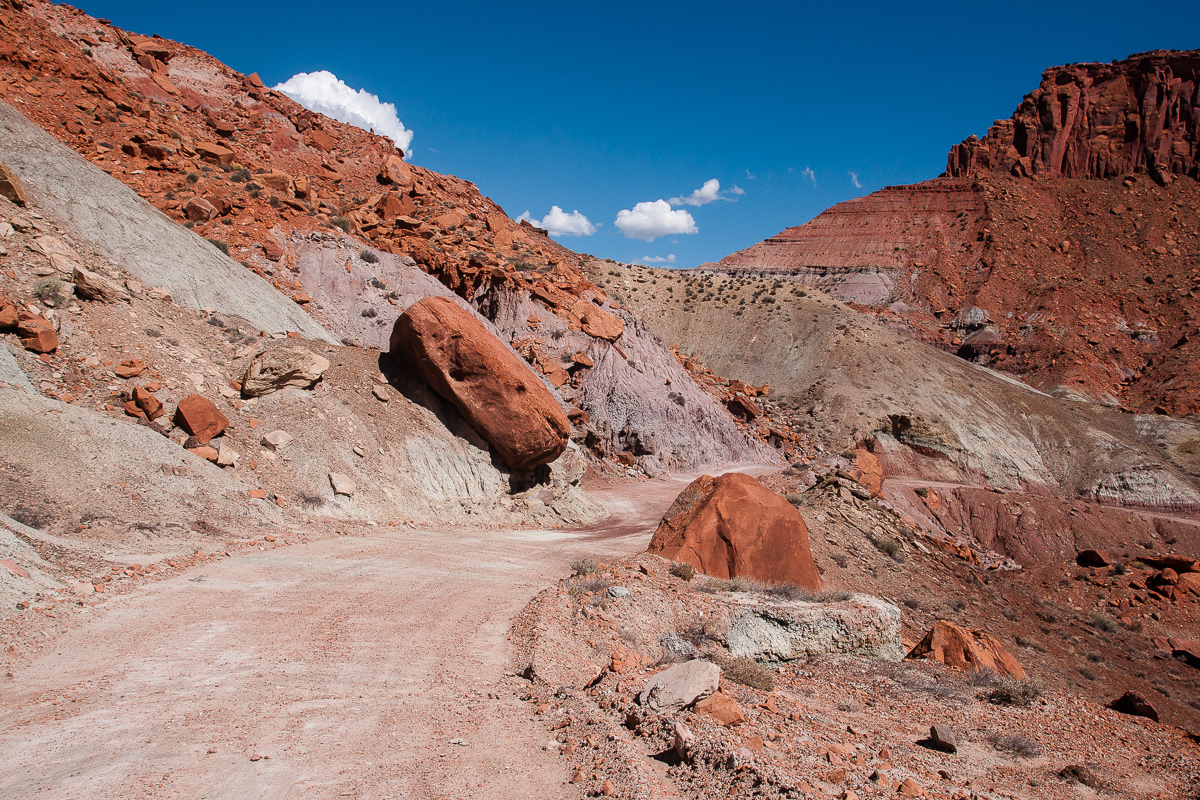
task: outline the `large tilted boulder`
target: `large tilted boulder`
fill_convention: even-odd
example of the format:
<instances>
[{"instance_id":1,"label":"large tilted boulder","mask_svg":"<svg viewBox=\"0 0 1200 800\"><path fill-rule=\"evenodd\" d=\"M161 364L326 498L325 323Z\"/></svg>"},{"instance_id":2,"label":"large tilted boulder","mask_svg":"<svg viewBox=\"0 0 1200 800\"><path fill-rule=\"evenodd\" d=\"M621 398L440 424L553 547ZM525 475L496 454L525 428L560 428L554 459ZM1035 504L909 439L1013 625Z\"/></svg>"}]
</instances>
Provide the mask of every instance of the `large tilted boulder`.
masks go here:
<instances>
[{"instance_id":1,"label":"large tilted boulder","mask_svg":"<svg viewBox=\"0 0 1200 800\"><path fill-rule=\"evenodd\" d=\"M846 600L829 603L798 601L746 605L733 611L725 639L733 656L775 661L806 658L825 653L843 653L891 661L901 661L905 653L901 641L901 612L897 606L868 595L857 594Z\"/></svg>"},{"instance_id":2,"label":"large tilted boulder","mask_svg":"<svg viewBox=\"0 0 1200 800\"><path fill-rule=\"evenodd\" d=\"M1017 679L1025 678L1026 674L1019 662L1005 650L998 641L979 630L966 630L949 621L939 620L918 644L907 654L906 659L926 658L966 671L974 671L986 668Z\"/></svg>"},{"instance_id":3,"label":"large tilted boulder","mask_svg":"<svg viewBox=\"0 0 1200 800\"><path fill-rule=\"evenodd\" d=\"M263 351L253 358L243 377L242 394L248 397L258 397L289 388L307 389L319 381L331 364L328 360L299 345L286 344Z\"/></svg>"},{"instance_id":4,"label":"large tilted boulder","mask_svg":"<svg viewBox=\"0 0 1200 800\"><path fill-rule=\"evenodd\" d=\"M483 326L474 316L446 297L427 297L409 307L396 321L390 339L390 351L398 360L414 369L437 393L456 406L460 413L494 448L504 462L513 470L524 470L556 460L566 450L571 426L558 401L526 364Z\"/></svg>"},{"instance_id":5,"label":"large tilted boulder","mask_svg":"<svg viewBox=\"0 0 1200 800\"><path fill-rule=\"evenodd\" d=\"M694 659L671 667L651 677L646 684L638 699L640 704L664 711L677 711L695 702L716 692L719 686L720 668L715 664L698 659Z\"/></svg>"},{"instance_id":6,"label":"large tilted boulder","mask_svg":"<svg viewBox=\"0 0 1200 800\"><path fill-rule=\"evenodd\" d=\"M691 483L676 499L660 523L647 550L672 560L688 563L702 573L720 578L745 577L776 583L789 583L812 590L822 590L823 584L810 551L805 521L792 505L749 475L731 473L718 477L702 476Z\"/></svg>"}]
</instances>

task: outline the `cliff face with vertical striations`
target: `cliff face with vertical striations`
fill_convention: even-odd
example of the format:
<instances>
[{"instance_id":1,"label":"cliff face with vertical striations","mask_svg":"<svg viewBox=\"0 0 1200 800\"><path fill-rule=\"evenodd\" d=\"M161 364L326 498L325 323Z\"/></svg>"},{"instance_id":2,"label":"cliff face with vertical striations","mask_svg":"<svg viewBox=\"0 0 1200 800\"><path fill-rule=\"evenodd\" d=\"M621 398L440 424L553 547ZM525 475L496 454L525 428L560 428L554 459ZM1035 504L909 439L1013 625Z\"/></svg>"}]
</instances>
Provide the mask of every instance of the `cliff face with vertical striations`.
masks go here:
<instances>
[{"instance_id":1,"label":"cliff face with vertical striations","mask_svg":"<svg viewBox=\"0 0 1200 800\"><path fill-rule=\"evenodd\" d=\"M1113 64L1087 63L1046 69L1040 87L1026 96L1010 119L997 121L982 140L973 136L950 149L946 173L958 177L989 171L1087 178L1108 178L1135 171L1146 171L1160 185L1166 174L1198 176L1200 172L1200 50L1183 52L1160 51L1138 54Z\"/></svg>"},{"instance_id":2,"label":"cliff face with vertical striations","mask_svg":"<svg viewBox=\"0 0 1200 800\"><path fill-rule=\"evenodd\" d=\"M892 187L834 206L814 219L696 271L777 276L814 286L921 339L973 361L1013 374L1041 390L1141 411L1180 414L1200 414L1200 268L1200 186L1197 168L1200 138L1200 52L1155 51L1109 65L1081 64L1047 70L1040 88L1025 98L1011 119L997 122L983 140L973 137L951 149L948 174L920 184Z\"/></svg>"}]
</instances>

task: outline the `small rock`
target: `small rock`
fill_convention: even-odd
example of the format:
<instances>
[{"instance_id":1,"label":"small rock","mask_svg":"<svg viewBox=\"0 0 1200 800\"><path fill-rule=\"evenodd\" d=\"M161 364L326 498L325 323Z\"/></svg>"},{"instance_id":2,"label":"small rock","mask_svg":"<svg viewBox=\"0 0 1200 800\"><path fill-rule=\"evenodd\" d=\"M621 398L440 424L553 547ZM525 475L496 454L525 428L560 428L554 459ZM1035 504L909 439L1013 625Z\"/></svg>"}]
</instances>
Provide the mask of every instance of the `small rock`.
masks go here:
<instances>
[{"instance_id":1,"label":"small rock","mask_svg":"<svg viewBox=\"0 0 1200 800\"><path fill-rule=\"evenodd\" d=\"M144 371L146 367L145 363L138 359L130 359L124 361L114 369L114 373L118 378L127 379L138 376Z\"/></svg>"},{"instance_id":2,"label":"small rock","mask_svg":"<svg viewBox=\"0 0 1200 800\"><path fill-rule=\"evenodd\" d=\"M906 778L901 784L897 791L901 797L912 798L924 797L925 793L923 789L911 778Z\"/></svg>"},{"instance_id":3,"label":"small rock","mask_svg":"<svg viewBox=\"0 0 1200 800\"><path fill-rule=\"evenodd\" d=\"M386 387L382 385L377 385L373 387L372 392L376 398L385 403L389 401L390 397L389 393Z\"/></svg>"},{"instance_id":4,"label":"small rock","mask_svg":"<svg viewBox=\"0 0 1200 800\"><path fill-rule=\"evenodd\" d=\"M941 724L936 724L931 726L929 739L931 746L948 753L957 753L957 743L953 732L949 726Z\"/></svg>"},{"instance_id":5,"label":"small rock","mask_svg":"<svg viewBox=\"0 0 1200 800\"><path fill-rule=\"evenodd\" d=\"M695 739L694 735L688 727L680 722L676 722L674 726L674 739L673 748L678 757L685 760L688 758L688 753L693 744Z\"/></svg>"},{"instance_id":6,"label":"small rock","mask_svg":"<svg viewBox=\"0 0 1200 800\"><path fill-rule=\"evenodd\" d=\"M1090 549L1086 549L1078 552L1076 558L1077 565L1090 568L1103 568L1111 565L1112 561L1108 554L1104 550Z\"/></svg>"},{"instance_id":7,"label":"small rock","mask_svg":"<svg viewBox=\"0 0 1200 800\"><path fill-rule=\"evenodd\" d=\"M19 177L7 164L0 162L0 195L17 205L23 207L27 205L29 201L28 194Z\"/></svg>"},{"instance_id":8,"label":"small rock","mask_svg":"<svg viewBox=\"0 0 1200 800\"><path fill-rule=\"evenodd\" d=\"M242 380L242 393L248 397L256 397L272 393L290 387L306 389L314 385L331 364L328 360L299 345L286 344L266 350L254 356Z\"/></svg>"},{"instance_id":9,"label":"small rock","mask_svg":"<svg viewBox=\"0 0 1200 800\"><path fill-rule=\"evenodd\" d=\"M275 430L265 435L261 441L261 445L269 450L276 452L281 450L293 440L293 436L282 430Z\"/></svg>"},{"instance_id":10,"label":"small rock","mask_svg":"<svg viewBox=\"0 0 1200 800\"><path fill-rule=\"evenodd\" d=\"M225 430L229 423L228 419L219 411L213 403L202 395L189 395L179 402L174 418L174 422L194 436L202 446Z\"/></svg>"},{"instance_id":11,"label":"small rock","mask_svg":"<svg viewBox=\"0 0 1200 800\"><path fill-rule=\"evenodd\" d=\"M1146 717L1155 721L1159 720L1158 712L1142 695L1133 691L1127 691L1120 697L1110 703L1109 708L1124 714Z\"/></svg>"},{"instance_id":12,"label":"small rock","mask_svg":"<svg viewBox=\"0 0 1200 800\"><path fill-rule=\"evenodd\" d=\"M623 598L628 597L632 594L628 588L620 586L613 586L609 588L608 593L611 597L618 598Z\"/></svg>"},{"instance_id":13,"label":"small rock","mask_svg":"<svg viewBox=\"0 0 1200 800\"><path fill-rule=\"evenodd\" d=\"M694 708L696 713L709 716L723 726L729 727L745 723L747 718L734 698L723 693L717 692L697 702Z\"/></svg>"},{"instance_id":14,"label":"small rock","mask_svg":"<svg viewBox=\"0 0 1200 800\"><path fill-rule=\"evenodd\" d=\"M331 473L329 475L329 479L335 494L339 495L352 496L357 490L356 484L349 476L339 473Z\"/></svg>"},{"instance_id":15,"label":"small rock","mask_svg":"<svg viewBox=\"0 0 1200 800\"><path fill-rule=\"evenodd\" d=\"M218 449L218 453L216 461L217 465L222 467L227 466L234 466L241 456L236 452L225 442L221 442Z\"/></svg>"},{"instance_id":16,"label":"small rock","mask_svg":"<svg viewBox=\"0 0 1200 800\"><path fill-rule=\"evenodd\" d=\"M117 282L80 266L75 266L72 275L75 294L83 299L105 303L130 302L131 294Z\"/></svg>"},{"instance_id":17,"label":"small rock","mask_svg":"<svg viewBox=\"0 0 1200 800\"><path fill-rule=\"evenodd\" d=\"M719 685L720 669L716 664L696 659L676 665L651 677L639 697L639 703L658 710L678 710L714 693Z\"/></svg>"},{"instance_id":18,"label":"small rock","mask_svg":"<svg viewBox=\"0 0 1200 800\"><path fill-rule=\"evenodd\" d=\"M73 594L81 597L91 595L95 590L93 584L90 582L82 581L74 584L71 588L72 595Z\"/></svg>"},{"instance_id":19,"label":"small rock","mask_svg":"<svg viewBox=\"0 0 1200 800\"><path fill-rule=\"evenodd\" d=\"M612 796L616 794L616 788L612 781L607 779L602 783L601 794L604 796Z\"/></svg>"},{"instance_id":20,"label":"small rock","mask_svg":"<svg viewBox=\"0 0 1200 800\"><path fill-rule=\"evenodd\" d=\"M267 495L264 489L253 489L248 492L249 496L254 499L267 500Z\"/></svg>"}]
</instances>

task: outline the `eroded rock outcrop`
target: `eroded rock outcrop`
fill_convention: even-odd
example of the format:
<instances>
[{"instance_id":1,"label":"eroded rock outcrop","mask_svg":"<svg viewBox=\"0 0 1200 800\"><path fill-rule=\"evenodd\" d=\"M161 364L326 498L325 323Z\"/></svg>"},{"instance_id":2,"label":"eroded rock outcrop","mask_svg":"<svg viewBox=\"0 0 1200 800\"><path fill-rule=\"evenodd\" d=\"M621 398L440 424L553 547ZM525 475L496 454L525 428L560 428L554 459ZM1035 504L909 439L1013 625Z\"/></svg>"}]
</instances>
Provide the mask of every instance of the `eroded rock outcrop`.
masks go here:
<instances>
[{"instance_id":1,"label":"eroded rock outcrop","mask_svg":"<svg viewBox=\"0 0 1200 800\"><path fill-rule=\"evenodd\" d=\"M660 523L647 550L673 560L690 564L702 573L722 578L747 577L775 583L788 583L813 590L823 589L823 583L811 554L805 522L792 505L747 474L731 473L718 477L702 476L691 483L676 499Z\"/></svg>"},{"instance_id":2,"label":"eroded rock outcrop","mask_svg":"<svg viewBox=\"0 0 1200 800\"><path fill-rule=\"evenodd\" d=\"M1168 173L1198 176L1200 169L1200 129L1196 124L1196 110L1200 105L1200 50L1182 52L1160 50L1135 55L1113 63L1083 63L1046 69L1039 87L1027 95L1010 119L996 121L982 140L973 136L950 150L946 171L952 176L968 176L980 171L1001 171L1021 175L1049 174L1070 177L1105 178L1136 171L1147 172L1160 183Z\"/></svg>"},{"instance_id":3,"label":"eroded rock outcrop","mask_svg":"<svg viewBox=\"0 0 1200 800\"><path fill-rule=\"evenodd\" d=\"M440 395L455 405L466 420L491 444L510 469L522 470L554 461L566 450L571 425L556 399L519 358L455 301L442 297L428 297L410 306L395 323L390 340L390 352L417 371Z\"/></svg>"},{"instance_id":4,"label":"eroded rock outcrop","mask_svg":"<svg viewBox=\"0 0 1200 800\"><path fill-rule=\"evenodd\" d=\"M757 603L745 606L732 613L729 630L725 638L732 655L772 661L806 658L825 653L844 653L898 662L905 655L900 639L901 613L898 607L870 595L857 594L849 599L833 603L819 603L800 601L764 605Z\"/></svg>"},{"instance_id":5,"label":"eroded rock outcrop","mask_svg":"<svg viewBox=\"0 0 1200 800\"><path fill-rule=\"evenodd\" d=\"M907 654L906 659L924 658L937 661L956 668L968 671L987 669L1018 679L1026 677L1025 671L1017 660L1009 654L997 640L980 630L967 630L945 620L939 620L918 644Z\"/></svg>"}]
</instances>

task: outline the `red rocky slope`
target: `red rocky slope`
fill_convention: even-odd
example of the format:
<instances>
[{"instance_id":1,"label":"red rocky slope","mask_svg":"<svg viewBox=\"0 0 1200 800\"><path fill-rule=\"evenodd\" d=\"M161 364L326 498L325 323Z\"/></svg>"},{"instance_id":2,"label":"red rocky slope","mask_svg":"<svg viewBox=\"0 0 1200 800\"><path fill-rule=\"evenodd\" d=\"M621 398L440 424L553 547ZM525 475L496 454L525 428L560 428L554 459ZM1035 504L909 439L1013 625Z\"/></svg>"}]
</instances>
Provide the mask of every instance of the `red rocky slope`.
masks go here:
<instances>
[{"instance_id":1,"label":"red rocky slope","mask_svg":"<svg viewBox=\"0 0 1200 800\"><path fill-rule=\"evenodd\" d=\"M997 122L983 141L971 138L951 150L949 174L918 185L893 187L833 207L809 222L697 270L780 274L814 285L927 341L1023 378L1037 388L1122 405L1134 410L1181 414L1200 413L1200 229L1194 210L1200 206L1200 187L1197 183L1200 51L1170 53L1159 51L1107 65L1085 64L1047 70L1041 87L1024 100L1012 119Z\"/></svg>"}]
</instances>

